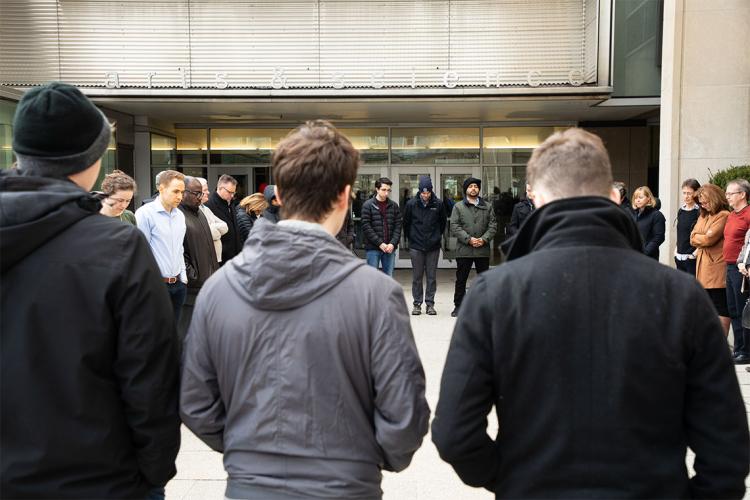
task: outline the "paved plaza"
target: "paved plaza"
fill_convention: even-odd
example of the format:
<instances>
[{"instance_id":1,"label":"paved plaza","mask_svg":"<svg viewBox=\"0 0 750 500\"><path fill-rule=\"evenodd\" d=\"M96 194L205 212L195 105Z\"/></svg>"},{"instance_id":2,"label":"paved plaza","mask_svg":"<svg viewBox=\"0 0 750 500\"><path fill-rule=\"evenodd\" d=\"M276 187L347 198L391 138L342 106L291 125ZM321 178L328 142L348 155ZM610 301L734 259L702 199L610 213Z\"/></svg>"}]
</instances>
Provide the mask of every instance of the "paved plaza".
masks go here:
<instances>
[{"instance_id":1,"label":"paved plaza","mask_svg":"<svg viewBox=\"0 0 750 500\"><path fill-rule=\"evenodd\" d=\"M490 499L494 496L486 490L468 487L460 481L450 466L441 461L428 433L422 446L415 455L410 467L399 474L385 473L382 486L385 500L427 500L444 499L457 500ZM426 374L428 402L433 413L438 400L440 379L455 320L451 317L454 275L454 271L443 270L438 272L438 289L436 299L437 316L412 316L412 326ZM190 431L183 427L181 449L177 459L177 476L165 487L168 500L223 500L226 475L223 468L220 454L212 451L193 435ZM746 407L750 412L750 374L741 366L737 370ZM411 308L410 270L396 270L395 277L403 286L407 302ZM493 417L488 432L493 436L497 425Z\"/></svg>"}]
</instances>

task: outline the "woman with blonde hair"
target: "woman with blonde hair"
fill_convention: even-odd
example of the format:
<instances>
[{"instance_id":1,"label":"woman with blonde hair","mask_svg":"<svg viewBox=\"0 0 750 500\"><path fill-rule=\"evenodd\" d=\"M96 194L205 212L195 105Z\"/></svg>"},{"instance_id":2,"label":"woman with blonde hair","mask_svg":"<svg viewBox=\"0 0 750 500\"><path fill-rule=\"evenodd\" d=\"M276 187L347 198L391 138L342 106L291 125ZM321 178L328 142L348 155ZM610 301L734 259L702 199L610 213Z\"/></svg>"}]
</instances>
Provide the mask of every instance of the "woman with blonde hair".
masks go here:
<instances>
[{"instance_id":1,"label":"woman with blonde hair","mask_svg":"<svg viewBox=\"0 0 750 500\"><path fill-rule=\"evenodd\" d=\"M641 186L634 191L632 201L633 215L642 238L643 246L643 253L650 257L658 260L659 256L659 247L665 240L665 218L661 212L656 209L656 200L650 189L646 186Z\"/></svg>"},{"instance_id":2,"label":"woman with blonde hair","mask_svg":"<svg viewBox=\"0 0 750 500\"><path fill-rule=\"evenodd\" d=\"M255 221L268 207L267 201L262 193L256 193L247 196L240 201L239 205L241 209L236 211L236 218L241 240L243 242L246 240Z\"/></svg>"},{"instance_id":3,"label":"woman with blonde hair","mask_svg":"<svg viewBox=\"0 0 750 500\"><path fill-rule=\"evenodd\" d=\"M101 186L101 190L103 194L102 206L100 213L106 216L119 218L121 221L136 225L136 220L133 212L127 210L136 191L136 184L133 178L119 170L115 170L104 177Z\"/></svg>"},{"instance_id":4,"label":"woman with blonde hair","mask_svg":"<svg viewBox=\"0 0 750 500\"><path fill-rule=\"evenodd\" d=\"M724 230L729 214L727 200L722 189L712 184L705 184L697 190L695 197L700 209L700 214L690 236L690 244L696 248L696 278L706 290L718 312L725 336L728 335L730 320L726 294L726 267L723 255Z\"/></svg>"}]
</instances>

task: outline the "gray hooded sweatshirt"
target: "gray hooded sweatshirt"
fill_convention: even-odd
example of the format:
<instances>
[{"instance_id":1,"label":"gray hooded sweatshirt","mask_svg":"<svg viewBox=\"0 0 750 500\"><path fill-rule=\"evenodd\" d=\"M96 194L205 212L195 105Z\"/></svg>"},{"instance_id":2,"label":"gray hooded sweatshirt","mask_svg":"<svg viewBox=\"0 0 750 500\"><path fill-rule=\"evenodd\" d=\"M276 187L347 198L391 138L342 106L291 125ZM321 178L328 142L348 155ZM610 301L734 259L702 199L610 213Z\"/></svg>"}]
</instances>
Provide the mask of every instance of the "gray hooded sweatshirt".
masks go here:
<instances>
[{"instance_id":1,"label":"gray hooded sweatshirt","mask_svg":"<svg viewBox=\"0 0 750 500\"><path fill-rule=\"evenodd\" d=\"M428 429L429 410L425 397L425 377L412 334L403 290L395 281L353 256L319 225L287 220L276 225L259 219L240 253L211 277L200 292L184 347L180 407L183 423L212 448L223 453L228 479L226 494L228 498L305 498L314 497L381 498L381 470L400 471L407 467Z\"/></svg>"}]
</instances>

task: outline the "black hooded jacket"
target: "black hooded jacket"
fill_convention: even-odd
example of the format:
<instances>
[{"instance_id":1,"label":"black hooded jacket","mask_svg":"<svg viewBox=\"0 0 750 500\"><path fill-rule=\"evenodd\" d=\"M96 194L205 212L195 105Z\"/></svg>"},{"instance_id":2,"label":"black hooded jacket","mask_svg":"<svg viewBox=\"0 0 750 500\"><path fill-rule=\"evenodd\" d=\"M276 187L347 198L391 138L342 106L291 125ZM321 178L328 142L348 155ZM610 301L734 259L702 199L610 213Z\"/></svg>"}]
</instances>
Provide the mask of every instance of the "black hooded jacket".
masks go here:
<instances>
[{"instance_id":1,"label":"black hooded jacket","mask_svg":"<svg viewBox=\"0 0 750 500\"><path fill-rule=\"evenodd\" d=\"M422 203L419 193L406 203L403 218L403 229L408 239L410 248L425 252L429 252L440 248L447 221L443 202L432 193L430 199L426 205Z\"/></svg>"},{"instance_id":2,"label":"black hooded jacket","mask_svg":"<svg viewBox=\"0 0 750 500\"><path fill-rule=\"evenodd\" d=\"M729 352L715 310L706 294L691 276L668 268L642 254L639 231L629 215L605 198L583 197L555 201L530 214L509 251L508 262L477 277L462 305L445 365L432 436L442 458L451 464L464 482L494 491L498 498L738 498L744 495L750 447L745 409ZM486 415L494 406L500 425L494 440L486 434ZM688 446L696 453L694 477L690 478L684 461Z\"/></svg>"},{"instance_id":3,"label":"black hooded jacket","mask_svg":"<svg viewBox=\"0 0 750 500\"><path fill-rule=\"evenodd\" d=\"M209 194L209 199L205 204L211 211L215 215L227 224L228 230L225 234L221 236L222 248L222 264L226 263L241 251L243 243L237 223L237 219L236 214L238 207L233 204L227 202L220 197L216 191Z\"/></svg>"},{"instance_id":4,"label":"black hooded jacket","mask_svg":"<svg viewBox=\"0 0 750 500\"><path fill-rule=\"evenodd\" d=\"M0 173L0 273L1 287L0 332L2 339L1 361L0 496L6 498L143 498L154 485L163 485L176 473L174 463L180 441L177 396L178 361L171 304L148 245L136 227L99 214L99 201L69 181L18 175L15 170Z\"/></svg>"}]
</instances>

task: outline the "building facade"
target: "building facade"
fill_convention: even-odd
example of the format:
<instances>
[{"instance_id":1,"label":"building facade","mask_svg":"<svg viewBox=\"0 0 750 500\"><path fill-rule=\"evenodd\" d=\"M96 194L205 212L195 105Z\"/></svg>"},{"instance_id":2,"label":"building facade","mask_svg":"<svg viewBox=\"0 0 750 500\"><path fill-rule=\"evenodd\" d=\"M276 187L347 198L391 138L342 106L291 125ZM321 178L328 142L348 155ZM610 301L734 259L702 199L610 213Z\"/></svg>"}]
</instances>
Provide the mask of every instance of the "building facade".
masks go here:
<instances>
[{"instance_id":1,"label":"building facade","mask_svg":"<svg viewBox=\"0 0 750 500\"><path fill-rule=\"evenodd\" d=\"M532 149L556 129L577 125L601 135L611 153L615 178L633 188L649 184L671 210L681 171L660 169L660 143L665 140L665 130L660 128L662 60L674 60L675 53L663 54L663 29L687 3L652 0L391 0L375 2L350 0L287 1L209 0L0 0L0 167L12 164L10 119L17 100L27 88L57 79L80 86L117 125L105 162L105 172L117 167L134 175L140 187L136 202L154 192L153 175L168 167L208 178L211 188L222 173L232 174L239 182L239 193L248 194L273 181L270 160L274 147L287 132L306 119L326 118L342 129L362 152L363 164L355 188L354 216L378 176L394 179L393 197L400 203L415 195L418 175L431 175L440 196L459 201L461 180L470 174L483 180L483 195L494 204L501 227L494 248L500 243L513 204L524 192L526 163ZM442 264L450 265L450 235L446 234L446 250ZM408 251L398 258L402 266L408 264Z\"/></svg>"}]
</instances>

